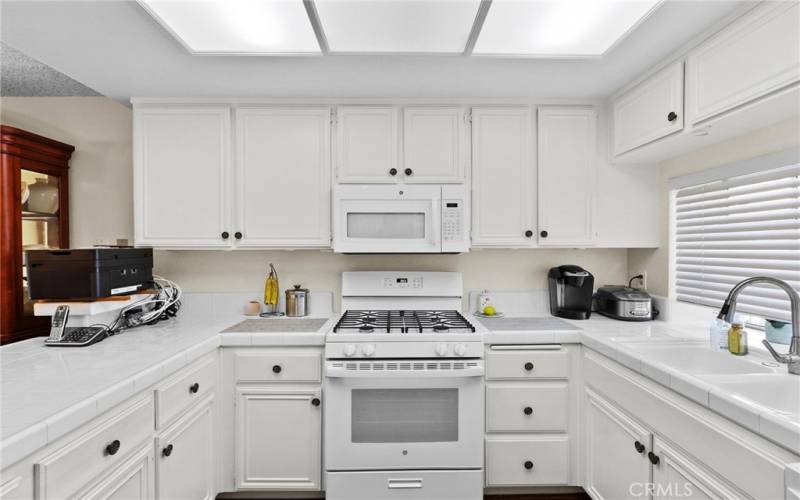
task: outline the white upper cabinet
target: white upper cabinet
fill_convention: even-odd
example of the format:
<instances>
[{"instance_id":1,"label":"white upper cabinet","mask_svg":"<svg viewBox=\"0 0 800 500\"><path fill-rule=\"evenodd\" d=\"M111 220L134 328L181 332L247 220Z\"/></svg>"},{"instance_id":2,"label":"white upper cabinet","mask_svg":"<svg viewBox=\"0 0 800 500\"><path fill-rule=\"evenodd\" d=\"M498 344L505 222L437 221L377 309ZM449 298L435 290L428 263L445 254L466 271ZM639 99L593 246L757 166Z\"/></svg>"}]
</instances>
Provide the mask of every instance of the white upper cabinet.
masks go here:
<instances>
[{"instance_id":1,"label":"white upper cabinet","mask_svg":"<svg viewBox=\"0 0 800 500\"><path fill-rule=\"evenodd\" d=\"M146 106L134 110L134 198L135 244L159 247L226 247L230 245L231 234L230 221L230 108L226 106Z\"/></svg>"},{"instance_id":2,"label":"white upper cabinet","mask_svg":"<svg viewBox=\"0 0 800 500\"><path fill-rule=\"evenodd\" d=\"M394 183L401 175L398 162L398 109L393 106L338 106L337 111L336 140L336 159L337 181L343 183Z\"/></svg>"},{"instance_id":3,"label":"white upper cabinet","mask_svg":"<svg viewBox=\"0 0 800 500\"><path fill-rule=\"evenodd\" d=\"M612 101L614 130L614 154L618 155L679 131L683 129L683 60L670 65Z\"/></svg>"},{"instance_id":4,"label":"white upper cabinet","mask_svg":"<svg viewBox=\"0 0 800 500\"><path fill-rule=\"evenodd\" d=\"M544 246L590 246L594 240L593 219L595 207L597 149L596 144L596 113L592 108L578 107L540 107L538 113L538 244Z\"/></svg>"},{"instance_id":5,"label":"white upper cabinet","mask_svg":"<svg viewBox=\"0 0 800 500\"><path fill-rule=\"evenodd\" d=\"M237 147L236 154L237 222L233 236L238 247L330 247L330 201L331 183L330 150L330 107L307 108L271 107L243 107L236 110Z\"/></svg>"},{"instance_id":6,"label":"white upper cabinet","mask_svg":"<svg viewBox=\"0 0 800 500\"><path fill-rule=\"evenodd\" d=\"M465 174L463 149L464 145L464 121L462 107L406 107L403 111L403 180L407 183L463 183Z\"/></svg>"},{"instance_id":7,"label":"white upper cabinet","mask_svg":"<svg viewBox=\"0 0 800 500\"><path fill-rule=\"evenodd\" d=\"M800 2L765 2L735 21L690 52L686 62L686 111L691 124L697 124L789 86L800 81L800 22Z\"/></svg>"},{"instance_id":8,"label":"white upper cabinet","mask_svg":"<svg viewBox=\"0 0 800 500\"><path fill-rule=\"evenodd\" d=\"M472 111L472 246L525 247L535 246L536 188L536 170L532 152L531 112L529 107L474 107Z\"/></svg>"}]
</instances>

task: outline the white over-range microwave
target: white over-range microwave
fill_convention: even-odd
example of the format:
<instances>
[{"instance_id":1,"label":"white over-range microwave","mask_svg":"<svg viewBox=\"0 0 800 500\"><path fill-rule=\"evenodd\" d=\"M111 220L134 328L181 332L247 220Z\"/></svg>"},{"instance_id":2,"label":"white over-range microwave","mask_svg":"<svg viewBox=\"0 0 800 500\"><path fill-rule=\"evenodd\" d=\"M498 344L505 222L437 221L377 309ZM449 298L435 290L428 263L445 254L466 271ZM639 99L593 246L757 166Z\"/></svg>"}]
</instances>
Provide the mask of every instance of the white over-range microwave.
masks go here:
<instances>
[{"instance_id":1,"label":"white over-range microwave","mask_svg":"<svg viewBox=\"0 0 800 500\"><path fill-rule=\"evenodd\" d=\"M462 185L398 185L394 186L378 185L339 185L334 188L333 214L333 251L343 253L461 253L469 250L469 192L467 187Z\"/></svg>"}]
</instances>

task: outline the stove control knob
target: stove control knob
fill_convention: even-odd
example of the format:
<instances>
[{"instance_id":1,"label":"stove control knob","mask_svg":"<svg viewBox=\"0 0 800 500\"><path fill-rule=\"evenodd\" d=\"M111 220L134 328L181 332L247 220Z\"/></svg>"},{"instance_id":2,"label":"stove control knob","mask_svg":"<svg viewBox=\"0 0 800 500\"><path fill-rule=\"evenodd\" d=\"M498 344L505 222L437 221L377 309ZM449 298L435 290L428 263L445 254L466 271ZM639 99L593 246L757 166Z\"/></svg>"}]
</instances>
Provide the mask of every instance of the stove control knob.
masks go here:
<instances>
[{"instance_id":1,"label":"stove control knob","mask_svg":"<svg viewBox=\"0 0 800 500\"><path fill-rule=\"evenodd\" d=\"M373 344L366 344L361 347L361 351L364 356L369 357L373 356L375 352L375 345Z\"/></svg>"},{"instance_id":2,"label":"stove control knob","mask_svg":"<svg viewBox=\"0 0 800 500\"><path fill-rule=\"evenodd\" d=\"M467 346L464 344L456 344L454 347L454 352L457 356L461 357L465 355L467 351Z\"/></svg>"},{"instance_id":3,"label":"stove control knob","mask_svg":"<svg viewBox=\"0 0 800 500\"><path fill-rule=\"evenodd\" d=\"M344 347L344 351L343 352L346 357L351 357L355 355L357 350L355 345L349 344Z\"/></svg>"},{"instance_id":4,"label":"stove control knob","mask_svg":"<svg viewBox=\"0 0 800 500\"><path fill-rule=\"evenodd\" d=\"M435 351L438 356L443 357L447 355L448 351L448 345L443 343L441 343L436 345Z\"/></svg>"}]
</instances>

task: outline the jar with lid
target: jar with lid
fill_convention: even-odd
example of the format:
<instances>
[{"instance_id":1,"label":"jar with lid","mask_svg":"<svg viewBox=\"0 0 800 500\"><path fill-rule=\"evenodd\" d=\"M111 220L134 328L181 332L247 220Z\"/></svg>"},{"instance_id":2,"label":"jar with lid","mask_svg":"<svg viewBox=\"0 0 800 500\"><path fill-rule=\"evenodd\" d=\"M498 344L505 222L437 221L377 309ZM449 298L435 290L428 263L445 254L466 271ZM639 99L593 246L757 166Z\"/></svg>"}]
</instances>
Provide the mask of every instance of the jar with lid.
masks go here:
<instances>
[{"instance_id":1,"label":"jar with lid","mask_svg":"<svg viewBox=\"0 0 800 500\"><path fill-rule=\"evenodd\" d=\"M747 332L744 328L742 323L735 322L731 326L728 332L728 349L730 353L737 355L744 355L748 353L748 337Z\"/></svg>"},{"instance_id":2,"label":"jar with lid","mask_svg":"<svg viewBox=\"0 0 800 500\"><path fill-rule=\"evenodd\" d=\"M285 291L286 303L286 316L291 317L302 317L308 315L308 298L309 290L302 288L302 285L293 285L293 289L288 289Z\"/></svg>"}]
</instances>

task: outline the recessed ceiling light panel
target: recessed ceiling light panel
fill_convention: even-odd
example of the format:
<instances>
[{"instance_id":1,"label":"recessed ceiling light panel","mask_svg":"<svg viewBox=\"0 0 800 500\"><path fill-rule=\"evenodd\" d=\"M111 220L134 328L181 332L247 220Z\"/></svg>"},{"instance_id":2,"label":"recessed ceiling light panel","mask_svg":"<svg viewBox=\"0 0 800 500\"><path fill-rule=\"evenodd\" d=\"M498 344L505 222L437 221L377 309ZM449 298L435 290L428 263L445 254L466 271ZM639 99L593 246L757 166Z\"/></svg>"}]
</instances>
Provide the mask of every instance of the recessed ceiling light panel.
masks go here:
<instances>
[{"instance_id":1,"label":"recessed ceiling light panel","mask_svg":"<svg viewBox=\"0 0 800 500\"><path fill-rule=\"evenodd\" d=\"M316 6L331 52L350 53L459 53L463 52L480 4L480 0L316 0Z\"/></svg>"},{"instance_id":2,"label":"recessed ceiling light panel","mask_svg":"<svg viewBox=\"0 0 800 500\"><path fill-rule=\"evenodd\" d=\"M653 10L662 0L493 0L474 49L473 54L496 55L522 55L552 57L589 57L603 55Z\"/></svg>"},{"instance_id":3,"label":"recessed ceiling light panel","mask_svg":"<svg viewBox=\"0 0 800 500\"><path fill-rule=\"evenodd\" d=\"M199 54L289 54L320 53L321 51L302 0L199 0L195 1L181 0L139 0L140 4L191 52Z\"/></svg>"}]
</instances>

